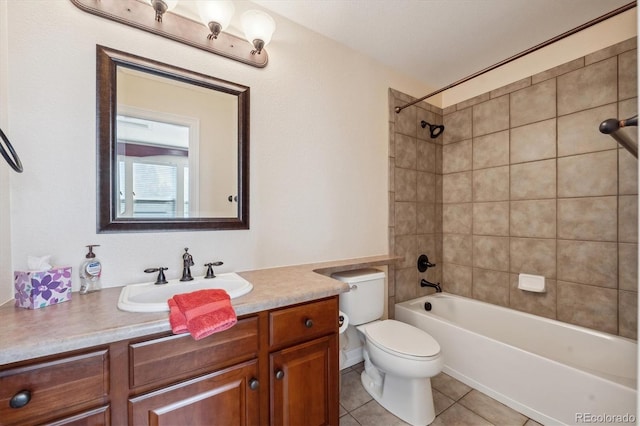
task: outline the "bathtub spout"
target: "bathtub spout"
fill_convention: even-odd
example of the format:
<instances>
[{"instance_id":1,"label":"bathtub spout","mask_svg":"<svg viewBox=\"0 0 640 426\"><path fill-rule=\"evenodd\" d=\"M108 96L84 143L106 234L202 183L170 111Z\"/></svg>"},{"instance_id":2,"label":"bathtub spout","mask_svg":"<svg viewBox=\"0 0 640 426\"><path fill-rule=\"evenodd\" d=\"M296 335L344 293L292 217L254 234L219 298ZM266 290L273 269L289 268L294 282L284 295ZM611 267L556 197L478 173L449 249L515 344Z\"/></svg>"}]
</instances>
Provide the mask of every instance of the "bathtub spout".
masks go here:
<instances>
[{"instance_id":1,"label":"bathtub spout","mask_svg":"<svg viewBox=\"0 0 640 426\"><path fill-rule=\"evenodd\" d=\"M430 282L425 279L422 279L420 283L421 287L431 287L435 288L437 293L443 292L442 291L442 290L439 282L435 284Z\"/></svg>"}]
</instances>

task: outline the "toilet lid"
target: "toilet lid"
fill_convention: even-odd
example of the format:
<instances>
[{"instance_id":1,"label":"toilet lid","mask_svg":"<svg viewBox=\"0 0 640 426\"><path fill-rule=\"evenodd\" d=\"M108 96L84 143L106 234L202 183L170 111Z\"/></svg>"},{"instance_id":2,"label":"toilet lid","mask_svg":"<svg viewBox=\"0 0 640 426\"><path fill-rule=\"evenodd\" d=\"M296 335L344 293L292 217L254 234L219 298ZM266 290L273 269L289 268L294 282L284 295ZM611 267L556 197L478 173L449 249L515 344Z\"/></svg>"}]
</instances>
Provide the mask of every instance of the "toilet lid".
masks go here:
<instances>
[{"instance_id":1,"label":"toilet lid","mask_svg":"<svg viewBox=\"0 0 640 426\"><path fill-rule=\"evenodd\" d=\"M374 323L366 327L366 333L371 341L379 346L401 354L419 357L429 357L437 355L440 351L440 347L437 341L426 332L408 324L393 320L386 320Z\"/></svg>"}]
</instances>

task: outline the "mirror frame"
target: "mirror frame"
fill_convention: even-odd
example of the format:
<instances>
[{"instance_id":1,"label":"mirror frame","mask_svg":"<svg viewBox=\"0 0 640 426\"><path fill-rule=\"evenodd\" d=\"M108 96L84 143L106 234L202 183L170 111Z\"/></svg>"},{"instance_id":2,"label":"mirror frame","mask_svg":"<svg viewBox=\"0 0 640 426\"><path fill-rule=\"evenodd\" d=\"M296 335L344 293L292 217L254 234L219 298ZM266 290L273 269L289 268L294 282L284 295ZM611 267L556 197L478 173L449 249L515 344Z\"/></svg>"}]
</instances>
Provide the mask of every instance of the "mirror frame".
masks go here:
<instances>
[{"instance_id":1,"label":"mirror frame","mask_svg":"<svg viewBox=\"0 0 640 426\"><path fill-rule=\"evenodd\" d=\"M109 48L97 44L96 48L97 82L97 228L97 233L214 230L230 230L249 229L249 110L250 88L245 86ZM117 157L116 128L117 102L116 77L118 65L155 75L230 94L238 98L238 216L230 218L121 218L117 217L117 208L118 198L114 196L117 187L116 172Z\"/></svg>"}]
</instances>

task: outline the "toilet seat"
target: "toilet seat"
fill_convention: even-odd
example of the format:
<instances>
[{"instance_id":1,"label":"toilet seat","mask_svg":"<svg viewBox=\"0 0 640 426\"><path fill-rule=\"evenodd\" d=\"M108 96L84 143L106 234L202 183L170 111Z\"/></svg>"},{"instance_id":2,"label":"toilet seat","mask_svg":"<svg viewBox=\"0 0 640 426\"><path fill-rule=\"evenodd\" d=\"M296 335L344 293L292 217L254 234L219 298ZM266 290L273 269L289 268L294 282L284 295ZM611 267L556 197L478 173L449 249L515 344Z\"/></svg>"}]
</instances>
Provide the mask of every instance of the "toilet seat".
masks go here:
<instances>
[{"instance_id":1,"label":"toilet seat","mask_svg":"<svg viewBox=\"0 0 640 426\"><path fill-rule=\"evenodd\" d=\"M367 325L364 330L370 342L385 351L396 355L400 357L414 359L424 359L431 358L440 354L440 347L437 341L427 333L411 325L394 320L383 320Z\"/></svg>"}]
</instances>

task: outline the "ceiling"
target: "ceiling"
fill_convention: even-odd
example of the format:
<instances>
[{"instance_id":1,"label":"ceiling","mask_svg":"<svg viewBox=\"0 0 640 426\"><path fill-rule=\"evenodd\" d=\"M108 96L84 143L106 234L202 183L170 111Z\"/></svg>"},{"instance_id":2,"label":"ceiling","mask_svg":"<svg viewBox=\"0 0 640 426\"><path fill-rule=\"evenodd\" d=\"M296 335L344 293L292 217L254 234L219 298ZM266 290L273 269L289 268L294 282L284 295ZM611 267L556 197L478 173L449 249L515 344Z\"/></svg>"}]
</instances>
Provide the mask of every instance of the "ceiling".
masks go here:
<instances>
[{"instance_id":1,"label":"ceiling","mask_svg":"<svg viewBox=\"0 0 640 426\"><path fill-rule=\"evenodd\" d=\"M252 0L260 6L376 59L381 62L434 88L440 88L503 60L629 3L631 0Z\"/></svg>"}]
</instances>

